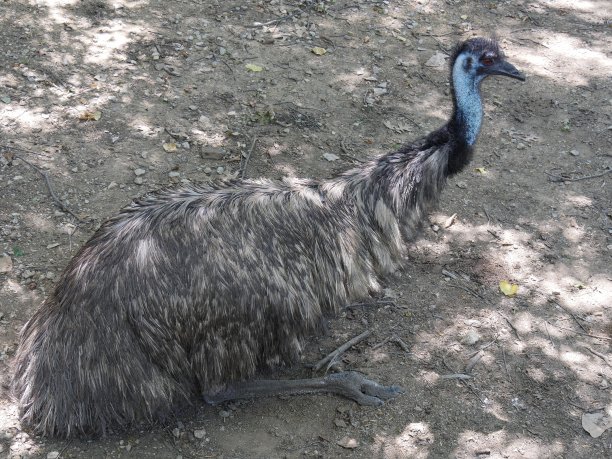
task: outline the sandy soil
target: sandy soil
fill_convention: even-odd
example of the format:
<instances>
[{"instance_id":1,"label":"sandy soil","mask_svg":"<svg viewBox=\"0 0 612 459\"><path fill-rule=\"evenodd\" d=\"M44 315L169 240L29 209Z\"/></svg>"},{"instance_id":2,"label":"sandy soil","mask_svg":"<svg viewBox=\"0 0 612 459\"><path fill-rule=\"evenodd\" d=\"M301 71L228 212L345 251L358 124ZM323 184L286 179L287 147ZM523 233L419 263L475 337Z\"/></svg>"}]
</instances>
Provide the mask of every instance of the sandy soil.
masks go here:
<instances>
[{"instance_id":1,"label":"sandy soil","mask_svg":"<svg viewBox=\"0 0 612 459\"><path fill-rule=\"evenodd\" d=\"M582 427L583 414L611 411L612 359L612 209L611 204L612 76L611 9L609 1L362 1L14 0L0 6L0 149L0 313L0 457L269 458L315 457L600 458L612 456L612 429L593 439ZM36 309L74 253L102 221L146 191L177 183L211 181L245 172L246 177L327 177L426 133L443 123L450 111L448 71L443 59L458 40L496 31L511 61L529 75L526 83L493 78L485 83L486 117L473 166L449 183L438 212L432 215L421 240L412 246L404 269L386 283L386 300L352 308L330 323L330 335L311 342L303 361L310 364L352 337L371 329L371 336L345 354L340 367L361 371L384 383L403 385L406 394L376 409L329 396L275 398L211 407L201 404L169 424L115 434L103 439L64 442L30 436L21 430L7 388L19 330ZM498 287L503 279L520 286L517 296L505 297ZM45 173L57 198L73 213L58 208L38 170ZM279 371L278 377L301 377L309 371L300 367ZM473 376L467 380L444 378L457 373Z\"/></svg>"}]
</instances>

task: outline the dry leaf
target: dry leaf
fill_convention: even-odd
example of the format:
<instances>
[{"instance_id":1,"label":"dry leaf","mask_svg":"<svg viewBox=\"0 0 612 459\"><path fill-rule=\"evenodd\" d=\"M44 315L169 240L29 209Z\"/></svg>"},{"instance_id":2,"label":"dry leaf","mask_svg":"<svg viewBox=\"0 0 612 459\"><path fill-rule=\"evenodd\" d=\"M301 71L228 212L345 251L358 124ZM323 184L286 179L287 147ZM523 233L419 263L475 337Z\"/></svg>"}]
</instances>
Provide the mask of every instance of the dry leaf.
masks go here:
<instances>
[{"instance_id":1,"label":"dry leaf","mask_svg":"<svg viewBox=\"0 0 612 459\"><path fill-rule=\"evenodd\" d=\"M475 168L475 171L479 173L484 174L486 171L487 170L483 167L477 167L479 168Z\"/></svg>"},{"instance_id":2,"label":"dry leaf","mask_svg":"<svg viewBox=\"0 0 612 459\"><path fill-rule=\"evenodd\" d=\"M251 71L252 72L259 72L263 71L263 67L260 66L255 64L246 64L245 66L247 70Z\"/></svg>"},{"instance_id":3,"label":"dry leaf","mask_svg":"<svg viewBox=\"0 0 612 459\"><path fill-rule=\"evenodd\" d=\"M499 284L500 291L505 295L509 297L511 297L515 296L518 291L519 287L517 284L513 284L508 281L504 280L502 280Z\"/></svg>"},{"instance_id":4,"label":"dry leaf","mask_svg":"<svg viewBox=\"0 0 612 459\"><path fill-rule=\"evenodd\" d=\"M351 438L347 436L345 436L340 440L336 443L340 446L347 449L354 449L358 447L359 445L358 441L354 438Z\"/></svg>"},{"instance_id":5,"label":"dry leaf","mask_svg":"<svg viewBox=\"0 0 612 459\"><path fill-rule=\"evenodd\" d=\"M175 143L165 143L162 145L164 150L167 152L172 152L176 151L177 147L177 144Z\"/></svg>"},{"instance_id":6,"label":"dry leaf","mask_svg":"<svg viewBox=\"0 0 612 459\"><path fill-rule=\"evenodd\" d=\"M324 48L320 47L313 47L311 50L313 53L320 56L326 54L327 52L328 51Z\"/></svg>"},{"instance_id":7,"label":"dry leaf","mask_svg":"<svg viewBox=\"0 0 612 459\"><path fill-rule=\"evenodd\" d=\"M99 111L88 111L90 110L83 112L79 115L79 120L82 121L98 121L101 117L101 112Z\"/></svg>"}]
</instances>

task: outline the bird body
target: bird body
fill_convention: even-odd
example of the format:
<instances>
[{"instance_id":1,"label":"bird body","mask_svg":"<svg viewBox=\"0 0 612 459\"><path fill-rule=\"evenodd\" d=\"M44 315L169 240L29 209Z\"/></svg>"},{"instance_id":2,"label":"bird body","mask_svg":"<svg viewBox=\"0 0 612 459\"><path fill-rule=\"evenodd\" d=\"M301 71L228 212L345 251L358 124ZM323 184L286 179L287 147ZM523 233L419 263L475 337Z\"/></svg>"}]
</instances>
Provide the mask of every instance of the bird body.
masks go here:
<instances>
[{"instance_id":1,"label":"bird body","mask_svg":"<svg viewBox=\"0 0 612 459\"><path fill-rule=\"evenodd\" d=\"M15 363L14 385L23 425L37 433L67 437L80 434L101 434L115 428L166 417L182 403L250 378L265 367L296 362L304 339L321 328L324 317L338 312L339 308L378 289L380 277L395 270L403 255L406 243L414 239L427 212L435 205L448 176L457 173L469 162L482 118L478 75L469 73L468 57L491 51L498 61L508 65L493 40L464 42L453 57L452 82L455 94L453 116L442 128L417 141L326 181L288 179L278 182L267 180L237 180L232 182L159 191L138 200L104 223L68 264L53 292L23 329Z\"/></svg>"}]
</instances>

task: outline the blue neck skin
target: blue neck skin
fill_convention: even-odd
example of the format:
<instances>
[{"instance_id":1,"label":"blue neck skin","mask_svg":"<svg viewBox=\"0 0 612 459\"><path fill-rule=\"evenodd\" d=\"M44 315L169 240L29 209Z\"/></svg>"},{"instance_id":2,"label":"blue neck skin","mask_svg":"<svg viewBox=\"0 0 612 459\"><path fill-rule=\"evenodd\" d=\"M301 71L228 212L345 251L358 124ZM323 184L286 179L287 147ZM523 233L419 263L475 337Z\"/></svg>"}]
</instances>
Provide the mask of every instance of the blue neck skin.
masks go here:
<instances>
[{"instance_id":1,"label":"blue neck skin","mask_svg":"<svg viewBox=\"0 0 612 459\"><path fill-rule=\"evenodd\" d=\"M473 146L477 139L481 127L483 112L480 91L480 84L484 77L477 75L465 69L465 61L468 56L460 54L457 58L453 66L452 73L452 77L455 99L455 121L457 129L457 134L463 136L468 145Z\"/></svg>"}]
</instances>

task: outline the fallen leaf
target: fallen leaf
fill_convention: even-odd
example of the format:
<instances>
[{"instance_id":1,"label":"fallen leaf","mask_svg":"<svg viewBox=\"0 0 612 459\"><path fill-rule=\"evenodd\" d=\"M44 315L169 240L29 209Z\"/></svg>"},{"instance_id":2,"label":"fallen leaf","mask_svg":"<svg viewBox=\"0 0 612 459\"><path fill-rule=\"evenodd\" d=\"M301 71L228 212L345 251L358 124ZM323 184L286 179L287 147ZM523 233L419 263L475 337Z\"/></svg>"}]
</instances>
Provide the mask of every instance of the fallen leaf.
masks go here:
<instances>
[{"instance_id":1,"label":"fallen leaf","mask_svg":"<svg viewBox=\"0 0 612 459\"><path fill-rule=\"evenodd\" d=\"M263 67L260 66L255 64L246 64L245 66L247 70L248 70L252 72L261 72L263 71Z\"/></svg>"},{"instance_id":2,"label":"fallen leaf","mask_svg":"<svg viewBox=\"0 0 612 459\"><path fill-rule=\"evenodd\" d=\"M168 152L173 152L177 150L177 144L175 143L164 143L162 146L165 151Z\"/></svg>"},{"instance_id":3,"label":"fallen leaf","mask_svg":"<svg viewBox=\"0 0 612 459\"><path fill-rule=\"evenodd\" d=\"M101 112L99 111L88 111L90 110L83 112L79 115L79 120L82 121L98 121L101 117Z\"/></svg>"},{"instance_id":4,"label":"fallen leaf","mask_svg":"<svg viewBox=\"0 0 612 459\"><path fill-rule=\"evenodd\" d=\"M320 47L313 47L311 50L313 53L320 56L326 54L327 52L328 51L324 48Z\"/></svg>"},{"instance_id":5,"label":"fallen leaf","mask_svg":"<svg viewBox=\"0 0 612 459\"><path fill-rule=\"evenodd\" d=\"M519 287L517 284L513 284L505 280L501 280L499 284L500 291L505 295L509 297L511 297L515 296L518 291Z\"/></svg>"},{"instance_id":6,"label":"fallen leaf","mask_svg":"<svg viewBox=\"0 0 612 459\"><path fill-rule=\"evenodd\" d=\"M358 447L359 445L358 441L356 439L345 436L340 440L336 443L340 446L347 449L354 449Z\"/></svg>"},{"instance_id":7,"label":"fallen leaf","mask_svg":"<svg viewBox=\"0 0 612 459\"><path fill-rule=\"evenodd\" d=\"M479 168L475 168L475 171L479 173L484 174L486 171L487 170L483 167L477 167Z\"/></svg>"}]
</instances>

